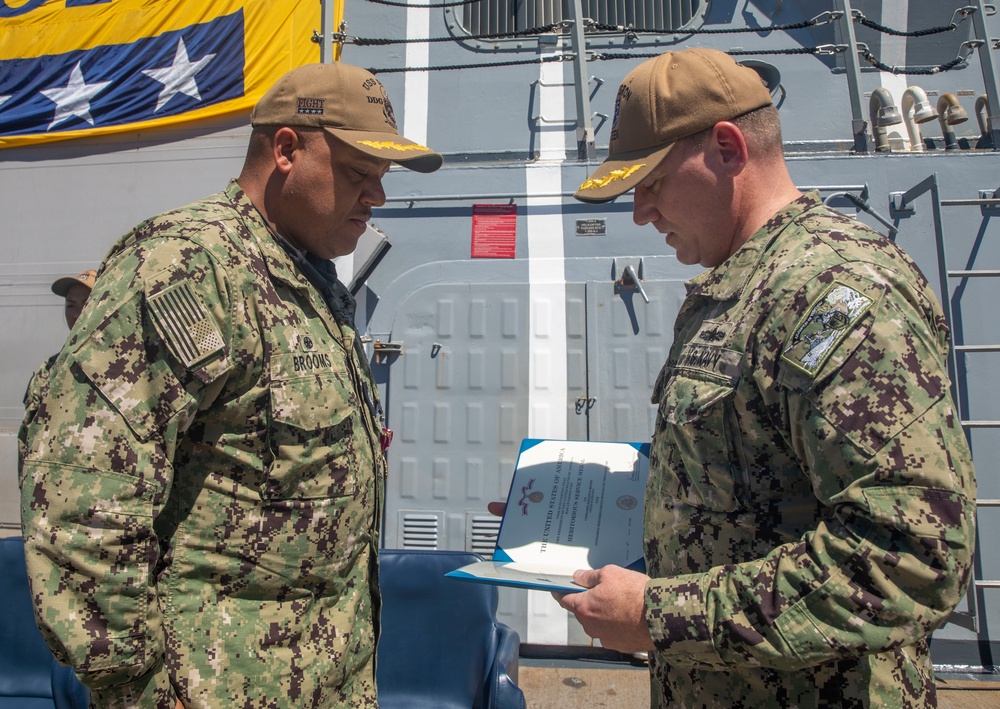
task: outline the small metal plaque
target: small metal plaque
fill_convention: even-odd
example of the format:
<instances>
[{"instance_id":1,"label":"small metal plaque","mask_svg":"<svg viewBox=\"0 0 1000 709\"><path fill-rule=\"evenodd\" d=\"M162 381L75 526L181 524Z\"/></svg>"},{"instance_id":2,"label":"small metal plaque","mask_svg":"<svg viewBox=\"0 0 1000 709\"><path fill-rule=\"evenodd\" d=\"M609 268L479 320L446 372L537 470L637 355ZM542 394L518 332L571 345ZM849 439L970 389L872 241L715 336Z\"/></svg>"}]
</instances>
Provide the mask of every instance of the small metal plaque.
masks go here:
<instances>
[{"instance_id":1,"label":"small metal plaque","mask_svg":"<svg viewBox=\"0 0 1000 709\"><path fill-rule=\"evenodd\" d=\"M596 218L594 219L580 219L576 220L576 236L602 236L606 235L606 219L602 218Z\"/></svg>"}]
</instances>

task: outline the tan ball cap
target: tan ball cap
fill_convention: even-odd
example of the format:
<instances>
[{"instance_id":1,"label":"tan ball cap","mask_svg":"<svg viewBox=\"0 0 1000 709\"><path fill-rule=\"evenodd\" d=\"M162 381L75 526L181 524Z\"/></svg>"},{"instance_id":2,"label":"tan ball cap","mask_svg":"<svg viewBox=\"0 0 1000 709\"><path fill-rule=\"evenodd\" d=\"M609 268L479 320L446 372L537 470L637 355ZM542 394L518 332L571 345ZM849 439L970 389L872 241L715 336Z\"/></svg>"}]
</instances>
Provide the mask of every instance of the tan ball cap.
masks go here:
<instances>
[{"instance_id":1,"label":"tan ball cap","mask_svg":"<svg viewBox=\"0 0 1000 709\"><path fill-rule=\"evenodd\" d=\"M53 282L51 289L53 293L61 297L65 297L70 287L77 284L81 284L92 290L96 280L96 270L86 270L76 276L64 277L60 278Z\"/></svg>"},{"instance_id":2,"label":"tan ball cap","mask_svg":"<svg viewBox=\"0 0 1000 709\"><path fill-rule=\"evenodd\" d=\"M668 52L642 63L625 77L617 94L609 144L609 156L573 196L582 202L599 203L610 201L638 185L661 161L678 140L772 103L770 94L755 70L739 65L725 52L703 48L690 48L675 52Z\"/></svg>"},{"instance_id":3,"label":"tan ball cap","mask_svg":"<svg viewBox=\"0 0 1000 709\"><path fill-rule=\"evenodd\" d=\"M329 64L309 64L294 69L282 76L259 100L251 115L251 125L301 126L322 128L346 143L371 156L392 161L415 171L427 173L437 170L443 162L442 156L431 149L399 136L391 103L383 85L373 74L364 69L339 62Z\"/></svg>"}]
</instances>

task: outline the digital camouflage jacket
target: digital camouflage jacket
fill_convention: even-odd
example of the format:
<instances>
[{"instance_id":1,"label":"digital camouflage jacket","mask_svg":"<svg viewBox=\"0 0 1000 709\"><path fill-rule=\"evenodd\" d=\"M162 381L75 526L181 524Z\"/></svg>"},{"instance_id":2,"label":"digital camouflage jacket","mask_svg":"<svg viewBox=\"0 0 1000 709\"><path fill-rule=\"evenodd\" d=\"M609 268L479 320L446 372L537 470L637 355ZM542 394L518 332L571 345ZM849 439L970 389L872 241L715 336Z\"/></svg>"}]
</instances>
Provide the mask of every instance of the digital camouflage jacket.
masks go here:
<instances>
[{"instance_id":1,"label":"digital camouflage jacket","mask_svg":"<svg viewBox=\"0 0 1000 709\"><path fill-rule=\"evenodd\" d=\"M49 374L57 358L58 353L44 361L33 373L28 382L23 398L25 411L37 411L41 398L48 385ZM22 469L22 463L25 452L25 442L23 438L26 433L26 428L21 426L18 433L18 479L20 484Z\"/></svg>"},{"instance_id":2,"label":"digital camouflage jacket","mask_svg":"<svg viewBox=\"0 0 1000 709\"><path fill-rule=\"evenodd\" d=\"M948 330L933 292L907 254L880 234L823 206L813 193L785 207L723 264L692 280L675 326L675 340L652 396L658 410L646 499L647 619L656 650L651 657L653 706L746 708L781 707L920 707L936 705L927 638L957 604L970 577L973 556L975 482L970 453L948 388Z\"/></svg>"},{"instance_id":3,"label":"digital camouflage jacket","mask_svg":"<svg viewBox=\"0 0 1000 709\"><path fill-rule=\"evenodd\" d=\"M345 288L333 310L272 235L249 199L233 181L225 192L146 221L122 238L109 254L83 314L51 372L48 391L25 421L27 450L22 481L22 520L31 585L39 624L59 659L74 666L100 707L174 707L175 691L188 707L375 707L374 657L378 608L377 549L385 470L376 390L348 310L353 303Z\"/></svg>"}]
</instances>

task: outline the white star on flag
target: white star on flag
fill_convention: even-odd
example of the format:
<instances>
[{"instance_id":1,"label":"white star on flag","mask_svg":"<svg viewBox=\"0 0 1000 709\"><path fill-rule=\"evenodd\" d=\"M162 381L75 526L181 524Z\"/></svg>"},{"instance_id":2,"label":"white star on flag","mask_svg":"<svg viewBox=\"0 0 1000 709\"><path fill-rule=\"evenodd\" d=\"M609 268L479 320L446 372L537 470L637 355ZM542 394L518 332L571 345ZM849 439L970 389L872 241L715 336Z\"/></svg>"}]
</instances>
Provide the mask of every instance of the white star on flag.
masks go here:
<instances>
[{"instance_id":1,"label":"white star on flag","mask_svg":"<svg viewBox=\"0 0 1000 709\"><path fill-rule=\"evenodd\" d=\"M160 91L157 104L154 112L159 112L178 92L200 101L201 97L195 78L196 74L215 57L215 53L207 55L196 62L189 61L187 50L183 38L180 38L176 49L173 66L155 69L142 70L143 74L162 84L164 88Z\"/></svg>"},{"instance_id":2,"label":"white star on flag","mask_svg":"<svg viewBox=\"0 0 1000 709\"><path fill-rule=\"evenodd\" d=\"M57 124L77 116L93 126L94 121L90 114L90 100L112 82L100 82L89 84L85 82L81 69L81 62L77 62L71 73L68 83L63 87L42 90L39 92L56 104L54 118L48 127L49 131Z\"/></svg>"},{"instance_id":3,"label":"white star on flag","mask_svg":"<svg viewBox=\"0 0 1000 709\"><path fill-rule=\"evenodd\" d=\"M8 100L13 96L9 95L0 95L0 106L1 106Z\"/></svg>"}]
</instances>

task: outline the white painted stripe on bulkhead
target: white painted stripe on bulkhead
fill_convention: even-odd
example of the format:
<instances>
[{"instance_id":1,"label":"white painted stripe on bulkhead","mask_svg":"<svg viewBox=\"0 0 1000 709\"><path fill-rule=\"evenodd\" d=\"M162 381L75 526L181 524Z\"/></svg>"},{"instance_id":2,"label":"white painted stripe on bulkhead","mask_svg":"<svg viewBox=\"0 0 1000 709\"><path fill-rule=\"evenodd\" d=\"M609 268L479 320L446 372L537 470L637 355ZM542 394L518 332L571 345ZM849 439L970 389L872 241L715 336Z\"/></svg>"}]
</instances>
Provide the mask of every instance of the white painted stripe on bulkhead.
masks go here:
<instances>
[{"instance_id":1,"label":"white painted stripe on bulkhead","mask_svg":"<svg viewBox=\"0 0 1000 709\"><path fill-rule=\"evenodd\" d=\"M565 122L565 70L566 62L558 61L551 61L540 64L539 81L535 96L538 108L535 116L537 123L531 128L537 130L540 160L565 160L566 156L567 126ZM539 52L542 59L561 51L551 47L545 47ZM574 127L569 125L569 132L575 134Z\"/></svg>"},{"instance_id":2,"label":"white painted stripe on bulkhead","mask_svg":"<svg viewBox=\"0 0 1000 709\"><path fill-rule=\"evenodd\" d=\"M402 135L422 145L428 145L427 139L428 127L429 71L410 71L405 73ZM406 38L429 38L430 10L426 8L409 6L407 10ZM406 44L405 55L405 67L429 67L429 44L425 42L414 42Z\"/></svg>"},{"instance_id":3,"label":"white painted stripe on bulkhead","mask_svg":"<svg viewBox=\"0 0 1000 709\"><path fill-rule=\"evenodd\" d=\"M539 438L565 438L568 429L566 397L567 376L566 293L563 222L559 198L539 198L527 197L527 224L529 284L529 405L528 436ZM529 195L559 193L562 170L559 164L533 166L527 169L527 191Z\"/></svg>"},{"instance_id":4,"label":"white painted stripe on bulkhead","mask_svg":"<svg viewBox=\"0 0 1000 709\"><path fill-rule=\"evenodd\" d=\"M527 245L529 276L529 372L528 437L565 439L568 429L566 396L567 384L566 289L563 222L560 197L527 197ZM526 190L528 195L558 195L561 191L561 168L566 156L566 131L564 123L564 62L549 62L541 64L536 98L540 113L547 120L538 124L538 147L541 160L526 167ZM568 641L568 615L547 592L529 591L526 643L566 645Z\"/></svg>"}]
</instances>

